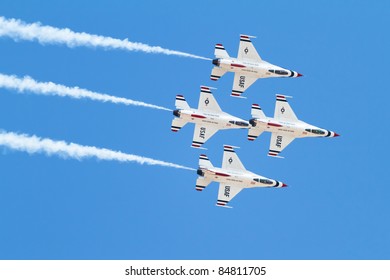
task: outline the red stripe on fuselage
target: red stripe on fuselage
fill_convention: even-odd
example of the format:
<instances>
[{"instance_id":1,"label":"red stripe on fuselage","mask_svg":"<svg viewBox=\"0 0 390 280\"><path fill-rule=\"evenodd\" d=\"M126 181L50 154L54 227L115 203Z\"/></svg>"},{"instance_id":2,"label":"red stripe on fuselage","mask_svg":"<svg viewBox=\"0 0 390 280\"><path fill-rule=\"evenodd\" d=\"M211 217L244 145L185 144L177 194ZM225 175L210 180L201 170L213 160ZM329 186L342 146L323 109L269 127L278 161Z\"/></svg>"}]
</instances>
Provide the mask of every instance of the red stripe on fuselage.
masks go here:
<instances>
[{"instance_id":1,"label":"red stripe on fuselage","mask_svg":"<svg viewBox=\"0 0 390 280\"><path fill-rule=\"evenodd\" d=\"M242 68L246 67L246 66L239 64L232 63L231 66L233 67L237 67Z\"/></svg>"},{"instance_id":2,"label":"red stripe on fuselage","mask_svg":"<svg viewBox=\"0 0 390 280\"><path fill-rule=\"evenodd\" d=\"M230 177L230 175L228 174L217 172L215 172L215 175L220 176L226 177Z\"/></svg>"},{"instance_id":3,"label":"red stripe on fuselage","mask_svg":"<svg viewBox=\"0 0 390 280\"><path fill-rule=\"evenodd\" d=\"M205 116L196 114L191 114L191 117L203 119L206 118Z\"/></svg>"},{"instance_id":4,"label":"red stripe on fuselage","mask_svg":"<svg viewBox=\"0 0 390 280\"><path fill-rule=\"evenodd\" d=\"M267 125L269 126L278 127L282 127L282 125L274 123L269 122Z\"/></svg>"}]
</instances>

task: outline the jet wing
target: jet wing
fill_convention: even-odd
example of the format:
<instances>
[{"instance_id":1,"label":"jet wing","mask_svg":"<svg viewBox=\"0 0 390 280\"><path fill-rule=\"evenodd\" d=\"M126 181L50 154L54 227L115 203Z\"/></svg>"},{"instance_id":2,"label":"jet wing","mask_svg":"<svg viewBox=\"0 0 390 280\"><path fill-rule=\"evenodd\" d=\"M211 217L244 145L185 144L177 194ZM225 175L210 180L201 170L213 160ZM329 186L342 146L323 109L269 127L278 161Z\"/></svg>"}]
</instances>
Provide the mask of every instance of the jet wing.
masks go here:
<instances>
[{"instance_id":1,"label":"jet wing","mask_svg":"<svg viewBox=\"0 0 390 280\"><path fill-rule=\"evenodd\" d=\"M235 73L234 79L232 92L231 95L237 97L242 96L240 95L251 86L258 78L240 73Z\"/></svg>"},{"instance_id":2,"label":"jet wing","mask_svg":"<svg viewBox=\"0 0 390 280\"><path fill-rule=\"evenodd\" d=\"M218 194L217 206L226 206L240 191L244 188L242 188L235 186L228 185L221 183L220 184Z\"/></svg>"},{"instance_id":3,"label":"jet wing","mask_svg":"<svg viewBox=\"0 0 390 280\"><path fill-rule=\"evenodd\" d=\"M222 112L222 111L217 102L212 94L210 89L209 87L201 86L200 98L199 99L198 110L216 112Z\"/></svg>"},{"instance_id":4,"label":"jet wing","mask_svg":"<svg viewBox=\"0 0 390 280\"><path fill-rule=\"evenodd\" d=\"M279 153L291 143L295 138L296 137L289 136L283 135L285 134L272 133L269 151L268 155L274 157L278 157Z\"/></svg>"},{"instance_id":5,"label":"jet wing","mask_svg":"<svg viewBox=\"0 0 390 280\"><path fill-rule=\"evenodd\" d=\"M200 148L209 138L216 133L219 129L211 126L206 126L202 124L196 124L195 127L192 145L192 147L196 148Z\"/></svg>"},{"instance_id":6,"label":"jet wing","mask_svg":"<svg viewBox=\"0 0 390 280\"><path fill-rule=\"evenodd\" d=\"M238 170L242 170L242 171L246 170L244 166L235 152L232 146L224 145L224 151L222 165L222 169Z\"/></svg>"},{"instance_id":7,"label":"jet wing","mask_svg":"<svg viewBox=\"0 0 390 280\"><path fill-rule=\"evenodd\" d=\"M276 95L276 100L274 116L275 119L282 119L294 121L297 121L298 119L295 114L291 107L286 99L286 96L282 95Z\"/></svg>"},{"instance_id":8,"label":"jet wing","mask_svg":"<svg viewBox=\"0 0 390 280\"><path fill-rule=\"evenodd\" d=\"M262 61L261 57L260 57L252 43L250 39L250 36L245 35L241 35L240 38L240 42L239 46L238 55L237 56L238 60L251 61L259 62Z\"/></svg>"}]
</instances>

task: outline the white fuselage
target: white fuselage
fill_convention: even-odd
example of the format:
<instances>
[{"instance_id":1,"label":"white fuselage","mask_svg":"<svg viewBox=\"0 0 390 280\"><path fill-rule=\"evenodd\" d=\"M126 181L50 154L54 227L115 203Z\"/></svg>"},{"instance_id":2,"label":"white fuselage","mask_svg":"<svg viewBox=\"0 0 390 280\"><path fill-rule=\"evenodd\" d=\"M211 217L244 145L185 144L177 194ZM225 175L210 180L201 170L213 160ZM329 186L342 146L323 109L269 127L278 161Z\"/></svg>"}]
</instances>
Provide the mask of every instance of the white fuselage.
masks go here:
<instances>
[{"instance_id":1,"label":"white fuselage","mask_svg":"<svg viewBox=\"0 0 390 280\"><path fill-rule=\"evenodd\" d=\"M273 133L288 135L295 138L312 137L334 137L335 133L331 131L324 129L311 125L299 120L297 121L290 121L271 118L255 118L250 120L252 127L249 129L253 129L263 131L267 131Z\"/></svg>"},{"instance_id":2,"label":"white fuselage","mask_svg":"<svg viewBox=\"0 0 390 280\"><path fill-rule=\"evenodd\" d=\"M201 166L199 168L202 172L204 177L213 181L229 185L229 184L243 188L266 187L282 187L286 185L281 182L258 175L248 171L244 171L228 170L220 168L215 167L211 168L205 168Z\"/></svg>"},{"instance_id":3,"label":"white fuselage","mask_svg":"<svg viewBox=\"0 0 390 280\"><path fill-rule=\"evenodd\" d=\"M184 120L189 122L206 126L212 126L221 129L246 128L250 127L249 126L249 122L233 116L223 112L221 113L212 112L193 109L179 109L180 118Z\"/></svg>"},{"instance_id":4,"label":"white fuselage","mask_svg":"<svg viewBox=\"0 0 390 280\"><path fill-rule=\"evenodd\" d=\"M220 58L216 65L220 67L226 71L245 74L259 78L282 77L297 77L301 75L294 71L283 68L269 63L265 61L261 61L257 62L253 61L243 61L233 58Z\"/></svg>"}]
</instances>

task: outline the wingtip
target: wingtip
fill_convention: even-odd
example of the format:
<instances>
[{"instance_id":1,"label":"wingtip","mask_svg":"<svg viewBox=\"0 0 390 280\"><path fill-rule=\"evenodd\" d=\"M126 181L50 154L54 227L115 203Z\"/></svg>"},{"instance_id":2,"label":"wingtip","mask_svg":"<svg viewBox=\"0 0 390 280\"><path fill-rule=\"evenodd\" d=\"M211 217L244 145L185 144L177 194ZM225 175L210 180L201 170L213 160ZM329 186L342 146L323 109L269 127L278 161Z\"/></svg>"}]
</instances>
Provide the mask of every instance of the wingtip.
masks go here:
<instances>
[{"instance_id":1,"label":"wingtip","mask_svg":"<svg viewBox=\"0 0 390 280\"><path fill-rule=\"evenodd\" d=\"M247 97L239 95L240 94L233 94L233 92L230 96L232 97L244 99L247 99Z\"/></svg>"},{"instance_id":2,"label":"wingtip","mask_svg":"<svg viewBox=\"0 0 390 280\"><path fill-rule=\"evenodd\" d=\"M239 146L235 146L227 144L224 144L223 147L226 148L232 149L236 148L239 149L240 147Z\"/></svg>"},{"instance_id":3,"label":"wingtip","mask_svg":"<svg viewBox=\"0 0 390 280\"><path fill-rule=\"evenodd\" d=\"M240 34L240 37L249 38L258 38L256 36L244 34Z\"/></svg>"},{"instance_id":4,"label":"wingtip","mask_svg":"<svg viewBox=\"0 0 390 280\"><path fill-rule=\"evenodd\" d=\"M232 209L234 207L224 204L220 204L216 203L215 205L222 208Z\"/></svg>"},{"instance_id":5,"label":"wingtip","mask_svg":"<svg viewBox=\"0 0 390 280\"><path fill-rule=\"evenodd\" d=\"M217 88L209 86L203 85L201 85L200 88L206 90L212 90L210 89L216 90Z\"/></svg>"}]
</instances>

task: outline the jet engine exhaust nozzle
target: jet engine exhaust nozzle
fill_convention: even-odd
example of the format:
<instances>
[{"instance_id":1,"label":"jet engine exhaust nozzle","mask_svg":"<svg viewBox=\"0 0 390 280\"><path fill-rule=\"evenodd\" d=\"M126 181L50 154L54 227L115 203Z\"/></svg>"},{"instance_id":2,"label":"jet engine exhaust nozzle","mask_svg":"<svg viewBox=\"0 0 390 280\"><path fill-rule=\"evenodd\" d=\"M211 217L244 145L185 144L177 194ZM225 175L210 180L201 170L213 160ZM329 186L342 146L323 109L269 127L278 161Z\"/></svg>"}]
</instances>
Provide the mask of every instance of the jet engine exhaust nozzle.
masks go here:
<instances>
[{"instance_id":1,"label":"jet engine exhaust nozzle","mask_svg":"<svg viewBox=\"0 0 390 280\"><path fill-rule=\"evenodd\" d=\"M253 127L257 126L256 125L256 120L257 119L253 118L249 120L249 122L252 126Z\"/></svg>"},{"instance_id":2,"label":"jet engine exhaust nozzle","mask_svg":"<svg viewBox=\"0 0 390 280\"><path fill-rule=\"evenodd\" d=\"M212 64L216 66L220 66L220 60L218 59L213 59L212 62Z\"/></svg>"},{"instance_id":3,"label":"jet engine exhaust nozzle","mask_svg":"<svg viewBox=\"0 0 390 280\"><path fill-rule=\"evenodd\" d=\"M177 117L180 117L180 110L177 109L173 111L173 115Z\"/></svg>"},{"instance_id":4,"label":"jet engine exhaust nozzle","mask_svg":"<svg viewBox=\"0 0 390 280\"><path fill-rule=\"evenodd\" d=\"M198 170L197 168L197 173L198 175L203 177L204 175L204 173L202 169L200 167Z\"/></svg>"}]
</instances>

